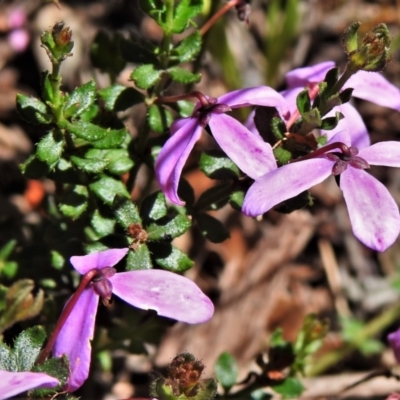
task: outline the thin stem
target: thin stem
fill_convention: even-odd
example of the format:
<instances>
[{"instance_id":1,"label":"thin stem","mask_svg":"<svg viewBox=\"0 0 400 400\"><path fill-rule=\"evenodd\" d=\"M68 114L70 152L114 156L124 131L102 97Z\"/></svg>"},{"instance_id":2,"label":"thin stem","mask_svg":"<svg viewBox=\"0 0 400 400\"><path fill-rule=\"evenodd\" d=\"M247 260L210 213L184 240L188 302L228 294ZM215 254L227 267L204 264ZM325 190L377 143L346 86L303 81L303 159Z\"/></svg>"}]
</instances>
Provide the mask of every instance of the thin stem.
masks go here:
<instances>
[{"instance_id":1,"label":"thin stem","mask_svg":"<svg viewBox=\"0 0 400 400\"><path fill-rule=\"evenodd\" d=\"M318 149L311 153L293 160L289 163L293 163L306 160L308 159L312 159L317 157L328 152L328 151L336 149L340 149L344 155L351 157L351 153L348 146L341 142L335 142L327 145L323 147Z\"/></svg>"},{"instance_id":2,"label":"thin stem","mask_svg":"<svg viewBox=\"0 0 400 400\"><path fill-rule=\"evenodd\" d=\"M351 343L346 344L340 349L335 352L329 353L320 357L315 359L307 372L307 376L314 376L322 373L342 360L352 352L367 339L377 334L397 320L400 314L400 304L396 304L382 313L366 324L360 332L354 336Z\"/></svg>"},{"instance_id":3,"label":"thin stem","mask_svg":"<svg viewBox=\"0 0 400 400\"><path fill-rule=\"evenodd\" d=\"M193 91L188 93L180 95L170 96L160 96L156 98L155 103L174 103L180 100L185 100L193 97L197 98L204 107L209 105L210 103L209 99L202 93L198 91Z\"/></svg>"},{"instance_id":4,"label":"thin stem","mask_svg":"<svg viewBox=\"0 0 400 400\"><path fill-rule=\"evenodd\" d=\"M206 34L209 29L216 23L216 21L229 11L231 8L235 7L241 3L241 0L230 0L207 21L199 31L202 36Z\"/></svg>"},{"instance_id":5,"label":"thin stem","mask_svg":"<svg viewBox=\"0 0 400 400\"><path fill-rule=\"evenodd\" d=\"M348 81L351 76L357 72L359 71L354 69L350 67L350 64L348 64L345 71L344 72L336 83L333 87L330 94L340 93L338 92L343 88L344 84Z\"/></svg>"},{"instance_id":6,"label":"thin stem","mask_svg":"<svg viewBox=\"0 0 400 400\"><path fill-rule=\"evenodd\" d=\"M318 94L319 92L319 88L318 84L310 84L309 87L309 94L310 100L314 100ZM300 116L300 113L297 108L286 123L287 130L289 131L290 128L294 123Z\"/></svg>"},{"instance_id":7,"label":"thin stem","mask_svg":"<svg viewBox=\"0 0 400 400\"><path fill-rule=\"evenodd\" d=\"M41 364L48 358L56 340L59 333L75 306L82 293L95 276L98 274L99 270L94 268L84 275L80 283L75 292L65 306L49 339L45 347L41 352L36 362L37 364Z\"/></svg>"}]
</instances>

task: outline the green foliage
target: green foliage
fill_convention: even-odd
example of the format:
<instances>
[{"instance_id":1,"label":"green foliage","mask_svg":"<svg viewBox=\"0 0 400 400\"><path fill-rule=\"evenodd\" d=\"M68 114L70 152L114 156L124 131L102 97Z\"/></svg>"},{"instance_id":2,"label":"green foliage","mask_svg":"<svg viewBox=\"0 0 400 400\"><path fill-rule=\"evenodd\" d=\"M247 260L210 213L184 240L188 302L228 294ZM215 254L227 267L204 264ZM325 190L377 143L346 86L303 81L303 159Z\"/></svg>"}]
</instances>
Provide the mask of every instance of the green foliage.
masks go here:
<instances>
[{"instance_id":1,"label":"green foliage","mask_svg":"<svg viewBox=\"0 0 400 400\"><path fill-rule=\"evenodd\" d=\"M181 63L185 63L193 60L199 53L201 49L202 41L201 35L197 30L191 34L183 39L172 51L171 56L171 61L178 61Z\"/></svg>"},{"instance_id":2,"label":"green foliage","mask_svg":"<svg viewBox=\"0 0 400 400\"><path fill-rule=\"evenodd\" d=\"M183 84L190 84L199 82L201 79L201 74L197 73L193 73L184 68L176 66L172 67L167 70L168 73L174 81Z\"/></svg>"},{"instance_id":3,"label":"green foliage","mask_svg":"<svg viewBox=\"0 0 400 400\"><path fill-rule=\"evenodd\" d=\"M218 358L214 367L215 374L218 381L224 389L225 392L227 393L236 382L238 375L238 369L239 371L238 365L234 357L230 353L224 352Z\"/></svg>"},{"instance_id":4,"label":"green foliage","mask_svg":"<svg viewBox=\"0 0 400 400\"><path fill-rule=\"evenodd\" d=\"M292 377L288 377L282 382L271 386L273 390L283 396L283 398L297 398L301 395L305 388L302 384L298 379Z\"/></svg>"},{"instance_id":5,"label":"green foliage","mask_svg":"<svg viewBox=\"0 0 400 400\"><path fill-rule=\"evenodd\" d=\"M149 107L148 114L148 120L149 126L151 130L157 133L161 133L168 129L173 121L172 115L163 105L154 104Z\"/></svg>"},{"instance_id":6,"label":"green foliage","mask_svg":"<svg viewBox=\"0 0 400 400\"><path fill-rule=\"evenodd\" d=\"M132 80L138 88L144 90L148 89L156 84L160 80L162 72L156 69L153 64L145 64L135 69L131 76Z\"/></svg>"},{"instance_id":7,"label":"green foliage","mask_svg":"<svg viewBox=\"0 0 400 400\"><path fill-rule=\"evenodd\" d=\"M13 350L3 343L0 343L0 369L13 372L29 371L32 369L37 357L46 338L45 330L39 326L28 328L28 329L20 333L16 339L15 338Z\"/></svg>"},{"instance_id":8,"label":"green foliage","mask_svg":"<svg viewBox=\"0 0 400 400\"><path fill-rule=\"evenodd\" d=\"M34 288L34 281L27 279L20 279L13 284L8 289L1 286L0 296L0 334L17 322L32 318L39 314L43 306L44 298L44 294L41 289L34 297L31 292Z\"/></svg>"},{"instance_id":9,"label":"green foliage","mask_svg":"<svg viewBox=\"0 0 400 400\"><path fill-rule=\"evenodd\" d=\"M378 340L371 338L367 338L361 342L358 340L356 340L360 332L364 329L365 325L362 321L353 318L347 317L349 318L342 317L341 320L342 331L341 333L342 337L345 342L350 344L354 344L359 351L366 356L380 353L384 350L384 345Z\"/></svg>"},{"instance_id":10,"label":"green foliage","mask_svg":"<svg viewBox=\"0 0 400 400\"><path fill-rule=\"evenodd\" d=\"M44 103L37 99L26 95L18 94L17 97L17 109L21 117L27 122L36 125L46 125L52 123L53 119L47 107Z\"/></svg>"},{"instance_id":11,"label":"green foliage","mask_svg":"<svg viewBox=\"0 0 400 400\"><path fill-rule=\"evenodd\" d=\"M212 179L225 180L239 178L240 172L238 168L225 154L220 151L212 150L213 151L202 152L200 159L199 166L202 172L207 176Z\"/></svg>"},{"instance_id":12,"label":"green foliage","mask_svg":"<svg viewBox=\"0 0 400 400\"><path fill-rule=\"evenodd\" d=\"M105 106L107 110L116 112L125 110L136 104L138 104L144 101L144 97L141 93L136 90L132 88L117 84L104 88L99 91L99 96L104 100Z\"/></svg>"}]
</instances>

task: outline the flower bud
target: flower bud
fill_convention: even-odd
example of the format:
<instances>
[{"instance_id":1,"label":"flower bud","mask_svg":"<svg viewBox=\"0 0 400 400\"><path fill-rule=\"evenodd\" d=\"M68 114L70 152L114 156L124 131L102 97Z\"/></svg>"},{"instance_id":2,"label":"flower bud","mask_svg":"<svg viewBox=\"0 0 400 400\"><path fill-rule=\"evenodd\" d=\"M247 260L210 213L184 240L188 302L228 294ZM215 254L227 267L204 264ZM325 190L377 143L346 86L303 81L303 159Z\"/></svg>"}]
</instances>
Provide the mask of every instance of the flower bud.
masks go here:
<instances>
[{"instance_id":1,"label":"flower bud","mask_svg":"<svg viewBox=\"0 0 400 400\"><path fill-rule=\"evenodd\" d=\"M195 359L193 355L189 353L182 353L175 357L168 368L167 372L168 376L159 378L154 381L152 385L152 396L159 398L161 400L167 400L178 399L183 400L187 399L200 400L206 400L211 399L215 396L217 389L217 383L214 378L206 379L200 379L204 368L203 363Z\"/></svg>"},{"instance_id":2,"label":"flower bud","mask_svg":"<svg viewBox=\"0 0 400 400\"><path fill-rule=\"evenodd\" d=\"M349 59L349 67L355 72L359 70L372 71L374 72L382 70L390 60L390 48L391 40L387 26L384 24L380 24L375 27L365 35L360 45L358 44L357 31L361 23L357 22L350 25L345 31L342 37L342 42Z\"/></svg>"}]
</instances>

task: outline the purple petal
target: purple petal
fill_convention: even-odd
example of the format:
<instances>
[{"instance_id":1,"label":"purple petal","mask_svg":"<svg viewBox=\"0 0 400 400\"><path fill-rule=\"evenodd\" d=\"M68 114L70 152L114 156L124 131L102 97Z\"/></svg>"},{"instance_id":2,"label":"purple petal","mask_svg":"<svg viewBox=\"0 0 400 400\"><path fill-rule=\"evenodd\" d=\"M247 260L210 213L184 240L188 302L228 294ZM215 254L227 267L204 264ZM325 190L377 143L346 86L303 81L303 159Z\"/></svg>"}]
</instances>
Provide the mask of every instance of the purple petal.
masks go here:
<instances>
[{"instance_id":1,"label":"purple petal","mask_svg":"<svg viewBox=\"0 0 400 400\"><path fill-rule=\"evenodd\" d=\"M331 136L327 143L328 144L339 142L343 143L349 147L351 146L351 138L349 133L348 130L344 129L339 131L333 136Z\"/></svg>"},{"instance_id":2,"label":"purple petal","mask_svg":"<svg viewBox=\"0 0 400 400\"><path fill-rule=\"evenodd\" d=\"M101 269L107 267L111 267L117 264L127 253L129 249L127 248L122 248L120 249L109 249L104 251L92 253L84 256L74 256L70 258L70 261L73 266L79 273L83 275L93 269Z\"/></svg>"},{"instance_id":3,"label":"purple petal","mask_svg":"<svg viewBox=\"0 0 400 400\"><path fill-rule=\"evenodd\" d=\"M59 381L55 378L48 375L44 373L34 372L12 372L0 370L0 400L8 399L16 395L29 390L37 388L53 388L59 384Z\"/></svg>"},{"instance_id":4,"label":"purple petal","mask_svg":"<svg viewBox=\"0 0 400 400\"><path fill-rule=\"evenodd\" d=\"M349 167L341 176L340 184L347 206L354 235L363 243L367 246L378 251L383 251L389 247L397 238L400 232L400 218L398 206L385 186L365 171Z\"/></svg>"},{"instance_id":5,"label":"purple petal","mask_svg":"<svg viewBox=\"0 0 400 400\"><path fill-rule=\"evenodd\" d=\"M155 165L155 171L157 179L162 190L168 199L173 203L180 205L186 204L180 200L177 193L179 182L183 168L189 155L193 148L196 142L201 136L202 129L197 118L188 118L186 123L178 130L171 137L165 144L158 156Z\"/></svg>"},{"instance_id":6,"label":"purple petal","mask_svg":"<svg viewBox=\"0 0 400 400\"><path fill-rule=\"evenodd\" d=\"M289 110L291 114L297 111L297 107L296 100L298 95L303 89L303 87L298 87L300 88L296 88L285 90L281 92L280 92L287 102L288 106L289 106Z\"/></svg>"},{"instance_id":7,"label":"purple petal","mask_svg":"<svg viewBox=\"0 0 400 400\"><path fill-rule=\"evenodd\" d=\"M213 115L209 123L212 132L215 139L222 149L242 171L252 178L255 179L272 170L277 168L276 163L271 146L260 138L252 133L238 121L231 117L224 114Z\"/></svg>"},{"instance_id":8,"label":"purple petal","mask_svg":"<svg viewBox=\"0 0 400 400\"><path fill-rule=\"evenodd\" d=\"M283 116L289 112L287 103L281 94L280 94L270 87L264 86L257 87L242 89L230 92L218 98L218 103L228 105L232 108L236 108L254 105L260 105L272 107L276 107Z\"/></svg>"},{"instance_id":9,"label":"purple petal","mask_svg":"<svg viewBox=\"0 0 400 400\"><path fill-rule=\"evenodd\" d=\"M375 72L359 71L352 76L345 84L345 88L349 87L354 88L353 95L355 97L370 101L376 104L400 111L400 93L399 89L384 78L384 76Z\"/></svg>"},{"instance_id":10,"label":"purple petal","mask_svg":"<svg viewBox=\"0 0 400 400\"><path fill-rule=\"evenodd\" d=\"M398 330L388 335L388 340L391 347L394 353L396 359L399 364L400 362L400 329L398 329Z\"/></svg>"},{"instance_id":11,"label":"purple petal","mask_svg":"<svg viewBox=\"0 0 400 400\"><path fill-rule=\"evenodd\" d=\"M352 145L360 149L370 146L370 138L366 127L360 115L356 109L351 105L351 104L347 103L340 106L336 107L325 116L329 117L333 117L338 110L343 114L345 118L339 121L338 125L332 130L327 130L329 131L322 130L320 134L326 134L329 142L339 131L346 131L349 133L351 140L351 145ZM338 141L336 138L333 140Z\"/></svg>"},{"instance_id":12,"label":"purple petal","mask_svg":"<svg viewBox=\"0 0 400 400\"><path fill-rule=\"evenodd\" d=\"M332 172L333 162L324 158L318 158L285 165L257 179L250 188L245 197L242 212L246 215L253 216L257 216L266 212L276 205L295 196L326 179Z\"/></svg>"},{"instance_id":13,"label":"purple petal","mask_svg":"<svg viewBox=\"0 0 400 400\"><path fill-rule=\"evenodd\" d=\"M64 354L69 357L70 365L70 375L67 383L69 392L75 391L84 383L87 378L89 373L91 354L91 346L90 342L93 338L95 321L98 306L99 296L95 294L92 288L87 288L81 295L76 304L57 337L53 350L54 357L60 357Z\"/></svg>"},{"instance_id":14,"label":"purple petal","mask_svg":"<svg viewBox=\"0 0 400 400\"><path fill-rule=\"evenodd\" d=\"M287 84L290 88L307 86L308 83L318 83L324 80L326 73L331 69L335 67L335 63L332 61L328 61L326 62L320 63L313 66L295 69L287 73L285 76Z\"/></svg>"},{"instance_id":15,"label":"purple petal","mask_svg":"<svg viewBox=\"0 0 400 400\"><path fill-rule=\"evenodd\" d=\"M141 270L119 273L116 274L110 279L113 285L113 293L128 303L134 306L145 310L152 309L156 311L159 315L175 319L184 322L192 324L205 322L213 316L214 307L211 301L199 288L195 283L184 277L171 272L160 270Z\"/></svg>"},{"instance_id":16,"label":"purple petal","mask_svg":"<svg viewBox=\"0 0 400 400\"><path fill-rule=\"evenodd\" d=\"M366 160L369 164L374 165L379 165L393 167L400 167L400 143L393 141L386 141L377 143L367 148L361 149L358 155Z\"/></svg>"}]
</instances>

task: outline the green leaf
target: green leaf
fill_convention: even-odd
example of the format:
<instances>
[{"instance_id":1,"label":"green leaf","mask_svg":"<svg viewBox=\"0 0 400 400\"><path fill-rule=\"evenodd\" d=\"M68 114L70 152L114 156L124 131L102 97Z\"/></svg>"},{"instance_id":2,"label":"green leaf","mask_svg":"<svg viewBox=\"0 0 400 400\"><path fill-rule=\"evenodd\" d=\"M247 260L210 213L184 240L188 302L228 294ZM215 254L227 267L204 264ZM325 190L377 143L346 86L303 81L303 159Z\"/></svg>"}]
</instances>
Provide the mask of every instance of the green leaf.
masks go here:
<instances>
[{"instance_id":1,"label":"green leaf","mask_svg":"<svg viewBox=\"0 0 400 400\"><path fill-rule=\"evenodd\" d=\"M199 31L196 31L191 34L182 40L173 50L171 56L172 61L176 57L180 63L185 63L194 60L199 53L201 49L202 39L201 35Z\"/></svg>"},{"instance_id":2,"label":"green leaf","mask_svg":"<svg viewBox=\"0 0 400 400\"><path fill-rule=\"evenodd\" d=\"M128 193L124 184L119 180L117 180L103 174L100 179L89 185L91 190L95 193L98 198L99 198L107 204L111 205L113 202L116 195L128 198L130 197Z\"/></svg>"},{"instance_id":3,"label":"green leaf","mask_svg":"<svg viewBox=\"0 0 400 400\"><path fill-rule=\"evenodd\" d=\"M191 224L191 220L187 216L180 214L172 217L171 216L167 216L161 219L157 220L157 222L149 225L146 229L148 234L148 240L172 240L172 239L180 236L184 233L190 228Z\"/></svg>"},{"instance_id":4,"label":"green leaf","mask_svg":"<svg viewBox=\"0 0 400 400\"><path fill-rule=\"evenodd\" d=\"M105 72L110 73L114 78L122 71L126 64L125 60L121 57L120 50L120 42L122 39L120 34L111 34L102 30L100 30L97 34L91 46L90 56L93 66Z\"/></svg>"},{"instance_id":5,"label":"green leaf","mask_svg":"<svg viewBox=\"0 0 400 400\"><path fill-rule=\"evenodd\" d=\"M61 270L63 267L65 263L65 259L62 254L55 250L51 250L51 265L54 269L59 270Z\"/></svg>"},{"instance_id":6,"label":"green leaf","mask_svg":"<svg viewBox=\"0 0 400 400\"><path fill-rule=\"evenodd\" d=\"M172 26L165 27L172 33L182 33L188 26L191 21L190 20L202 11L203 5L203 0L181 0L177 6L175 10Z\"/></svg>"},{"instance_id":7,"label":"green leaf","mask_svg":"<svg viewBox=\"0 0 400 400\"><path fill-rule=\"evenodd\" d=\"M35 155L31 155L25 162L20 165L21 172L29 179L39 179L45 176L49 173L50 169L47 163L44 162L38 159L39 158Z\"/></svg>"},{"instance_id":8,"label":"green leaf","mask_svg":"<svg viewBox=\"0 0 400 400\"><path fill-rule=\"evenodd\" d=\"M326 89L324 89L329 91L337 82L339 78L340 72L339 68L331 68L327 73L323 81L327 83Z\"/></svg>"},{"instance_id":9,"label":"green leaf","mask_svg":"<svg viewBox=\"0 0 400 400\"><path fill-rule=\"evenodd\" d=\"M342 113L338 112L336 112L335 115L335 117L328 117L322 120L321 123L321 129L326 130L331 130L335 128L338 124L340 120L344 118L344 116Z\"/></svg>"},{"instance_id":10,"label":"green leaf","mask_svg":"<svg viewBox=\"0 0 400 400\"><path fill-rule=\"evenodd\" d=\"M233 188L232 182L227 182L216 185L210 188L203 192L196 203L194 207L194 212L202 211L217 210L221 208L227 204L230 198Z\"/></svg>"},{"instance_id":11,"label":"green leaf","mask_svg":"<svg viewBox=\"0 0 400 400\"><path fill-rule=\"evenodd\" d=\"M200 230L203 235L213 243L219 243L224 241L230 237L229 232L220 221L213 217L207 214L203 213L197 213L196 216L197 223Z\"/></svg>"},{"instance_id":12,"label":"green leaf","mask_svg":"<svg viewBox=\"0 0 400 400\"><path fill-rule=\"evenodd\" d=\"M244 190L238 189L240 190L234 190L231 194L229 201L230 204L235 210L240 211L241 211L243 205L245 194Z\"/></svg>"},{"instance_id":13,"label":"green leaf","mask_svg":"<svg viewBox=\"0 0 400 400\"><path fill-rule=\"evenodd\" d=\"M284 138L284 135L286 132L287 131L286 126L284 122L281 118L277 117L273 117L271 121L271 128L274 135L277 140L280 140ZM257 108L256 111L257 113Z\"/></svg>"},{"instance_id":14,"label":"green leaf","mask_svg":"<svg viewBox=\"0 0 400 400\"><path fill-rule=\"evenodd\" d=\"M99 91L99 94L105 103L106 110L117 112L126 110L136 104L142 103L144 100L144 96L139 92L133 88L124 86L122 85L117 84L107 87Z\"/></svg>"},{"instance_id":15,"label":"green leaf","mask_svg":"<svg viewBox=\"0 0 400 400\"><path fill-rule=\"evenodd\" d=\"M91 225L95 231L99 236L99 237L103 237L112 234L114 231L116 222L113 218L105 216L102 215L99 210L95 210L92 217L91 221Z\"/></svg>"},{"instance_id":16,"label":"green leaf","mask_svg":"<svg viewBox=\"0 0 400 400\"><path fill-rule=\"evenodd\" d=\"M43 306L44 298L44 292L40 289L34 298L31 292L34 288L34 282L29 279L23 279L15 282L8 290L5 296L5 310L0 317L0 334L2 332L14 324L21 321L32 318L39 314Z\"/></svg>"},{"instance_id":17,"label":"green leaf","mask_svg":"<svg viewBox=\"0 0 400 400\"><path fill-rule=\"evenodd\" d=\"M43 397L52 394L56 391L60 392L60 388L64 387L69 377L70 372L68 358L64 356L60 358L51 358L47 360L42 364L36 365L32 371L35 372L42 372L54 377L59 380L60 384L58 387L51 389L37 389L32 392L33 397ZM72 397L68 394L67 400L78 400L74 397Z\"/></svg>"},{"instance_id":18,"label":"green leaf","mask_svg":"<svg viewBox=\"0 0 400 400\"><path fill-rule=\"evenodd\" d=\"M67 129L78 137L87 141L92 142L105 138L107 134L111 132L110 128L107 129L91 123L82 121L75 121L67 124Z\"/></svg>"},{"instance_id":19,"label":"green leaf","mask_svg":"<svg viewBox=\"0 0 400 400\"><path fill-rule=\"evenodd\" d=\"M301 115L305 114L303 113L308 113L311 109L311 102L308 89L305 89L300 92L297 97L296 100L297 107Z\"/></svg>"},{"instance_id":20,"label":"green leaf","mask_svg":"<svg viewBox=\"0 0 400 400\"><path fill-rule=\"evenodd\" d=\"M122 145L126 139L128 135L126 128L121 128L123 129L113 130L107 130L105 137L99 140L93 141L92 141L91 145L96 149L114 149Z\"/></svg>"},{"instance_id":21,"label":"green leaf","mask_svg":"<svg viewBox=\"0 0 400 400\"><path fill-rule=\"evenodd\" d=\"M200 157L199 166L202 172L211 179L224 180L232 179L236 179L240 176L240 172L238 167L234 164L232 160L227 157L224 153L218 150L211 150L206 152L202 152Z\"/></svg>"},{"instance_id":22,"label":"green leaf","mask_svg":"<svg viewBox=\"0 0 400 400\"><path fill-rule=\"evenodd\" d=\"M304 387L300 381L295 378L291 377L287 377L284 381L278 384L272 385L271 386L274 391L280 394L286 398L295 398L301 396L305 388Z\"/></svg>"},{"instance_id":23,"label":"green leaf","mask_svg":"<svg viewBox=\"0 0 400 400\"><path fill-rule=\"evenodd\" d=\"M274 151L274 155L277 161L281 164L286 164L290 161L292 157L292 153L290 151L286 150L281 147L277 147L272 151Z\"/></svg>"},{"instance_id":24,"label":"green leaf","mask_svg":"<svg viewBox=\"0 0 400 400\"><path fill-rule=\"evenodd\" d=\"M177 103L177 104L179 111L179 115L182 117L190 117L193 113L195 105L191 101L185 100L179 100Z\"/></svg>"},{"instance_id":25,"label":"green leaf","mask_svg":"<svg viewBox=\"0 0 400 400\"><path fill-rule=\"evenodd\" d=\"M156 70L153 64L145 64L135 69L131 75L132 80L138 88L146 90L154 86L158 82L161 77L162 71Z\"/></svg>"},{"instance_id":26,"label":"green leaf","mask_svg":"<svg viewBox=\"0 0 400 400\"><path fill-rule=\"evenodd\" d=\"M146 244L139 244L136 250L130 251L129 252L126 258L126 271L137 270L141 270L150 269L153 267L151 259L150 252Z\"/></svg>"},{"instance_id":27,"label":"green leaf","mask_svg":"<svg viewBox=\"0 0 400 400\"><path fill-rule=\"evenodd\" d=\"M44 329L38 325L33 327L29 328L19 334L14 343L13 355L16 359L19 371L30 371L32 368L38 356L42 346L46 338L46 334Z\"/></svg>"},{"instance_id":28,"label":"green leaf","mask_svg":"<svg viewBox=\"0 0 400 400\"><path fill-rule=\"evenodd\" d=\"M64 146L65 144L63 136L58 130L53 130L55 131L51 131L41 139L37 146L36 154L39 160L40 160L51 166L59 160L63 152Z\"/></svg>"},{"instance_id":29,"label":"green leaf","mask_svg":"<svg viewBox=\"0 0 400 400\"><path fill-rule=\"evenodd\" d=\"M128 153L127 149L112 149L108 150L94 149L90 149L85 154L85 159L90 160L101 160L106 163L106 167L108 171L114 174L120 175L125 172L132 168L134 164Z\"/></svg>"},{"instance_id":30,"label":"green leaf","mask_svg":"<svg viewBox=\"0 0 400 400\"><path fill-rule=\"evenodd\" d=\"M342 44L346 53L349 54L354 52L357 51L358 47L358 39L357 32L360 26L360 22L354 22L347 27L343 33L342 38Z\"/></svg>"},{"instance_id":31,"label":"green leaf","mask_svg":"<svg viewBox=\"0 0 400 400\"><path fill-rule=\"evenodd\" d=\"M238 376L238 365L234 357L228 352L223 352L218 358L214 367L215 374L217 379L222 386L224 388L225 392L229 392L230 388L235 384Z\"/></svg>"},{"instance_id":32,"label":"green leaf","mask_svg":"<svg viewBox=\"0 0 400 400\"><path fill-rule=\"evenodd\" d=\"M157 264L163 268L175 272L183 272L191 268L194 264L192 260L184 253L169 243L163 242L153 242L148 245L151 253Z\"/></svg>"},{"instance_id":33,"label":"green leaf","mask_svg":"<svg viewBox=\"0 0 400 400\"><path fill-rule=\"evenodd\" d=\"M142 204L140 212L143 220L158 220L166 216L168 211L164 194L160 190L150 195L145 198Z\"/></svg>"},{"instance_id":34,"label":"green leaf","mask_svg":"<svg viewBox=\"0 0 400 400\"><path fill-rule=\"evenodd\" d=\"M88 206L88 199L89 195L87 187L82 185L73 185L69 186L61 200L60 199L59 208L63 215L74 220L79 218L86 210Z\"/></svg>"},{"instance_id":35,"label":"green leaf","mask_svg":"<svg viewBox=\"0 0 400 400\"><path fill-rule=\"evenodd\" d=\"M48 71L45 71L41 73L41 89L42 97L45 101L46 103L50 104L54 103L53 89L50 80Z\"/></svg>"},{"instance_id":36,"label":"green leaf","mask_svg":"<svg viewBox=\"0 0 400 400\"><path fill-rule=\"evenodd\" d=\"M103 171L107 166L108 165L108 161L103 159L93 159L95 158L87 159L74 156L71 156L71 159L72 163L82 170L89 173L99 173Z\"/></svg>"},{"instance_id":37,"label":"green leaf","mask_svg":"<svg viewBox=\"0 0 400 400\"><path fill-rule=\"evenodd\" d=\"M132 224L137 224L142 225L142 221L140 217L139 212L136 206L131 202L130 198L126 198L118 195L116 196L112 205L112 209L115 216L118 222L122 227L126 229Z\"/></svg>"},{"instance_id":38,"label":"green leaf","mask_svg":"<svg viewBox=\"0 0 400 400\"><path fill-rule=\"evenodd\" d=\"M65 118L76 117L80 115L87 110L95 102L96 98L96 88L95 83L92 79L90 81L73 90L64 104L63 111Z\"/></svg>"},{"instance_id":39,"label":"green leaf","mask_svg":"<svg viewBox=\"0 0 400 400\"><path fill-rule=\"evenodd\" d=\"M171 113L163 106L158 104L154 104L149 107L148 114L148 119L149 125L152 130L157 133L161 133L169 128L173 121L173 117Z\"/></svg>"},{"instance_id":40,"label":"green leaf","mask_svg":"<svg viewBox=\"0 0 400 400\"><path fill-rule=\"evenodd\" d=\"M44 125L49 124L53 122L53 117L50 113L46 105L42 102L36 98L19 94L17 94L17 109L21 117L27 122L35 125L39 125L44 124Z\"/></svg>"},{"instance_id":41,"label":"green leaf","mask_svg":"<svg viewBox=\"0 0 400 400\"><path fill-rule=\"evenodd\" d=\"M176 66L168 69L167 71L171 77L173 81L183 84L187 84L196 83L200 81L201 79L201 74L199 73L193 73L189 71L188 70L178 66Z\"/></svg>"},{"instance_id":42,"label":"green leaf","mask_svg":"<svg viewBox=\"0 0 400 400\"><path fill-rule=\"evenodd\" d=\"M13 356L12 349L11 349L4 343L0 342L0 370L8 371L13 372L18 372L18 367L15 359Z\"/></svg>"},{"instance_id":43,"label":"green leaf","mask_svg":"<svg viewBox=\"0 0 400 400\"><path fill-rule=\"evenodd\" d=\"M132 159L126 154L125 154L119 158L116 158L110 161L107 170L111 173L116 175L120 175L124 173L129 171L134 165L134 163Z\"/></svg>"}]
</instances>

